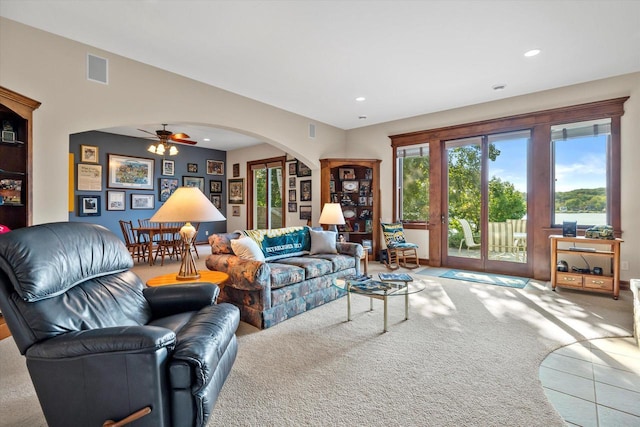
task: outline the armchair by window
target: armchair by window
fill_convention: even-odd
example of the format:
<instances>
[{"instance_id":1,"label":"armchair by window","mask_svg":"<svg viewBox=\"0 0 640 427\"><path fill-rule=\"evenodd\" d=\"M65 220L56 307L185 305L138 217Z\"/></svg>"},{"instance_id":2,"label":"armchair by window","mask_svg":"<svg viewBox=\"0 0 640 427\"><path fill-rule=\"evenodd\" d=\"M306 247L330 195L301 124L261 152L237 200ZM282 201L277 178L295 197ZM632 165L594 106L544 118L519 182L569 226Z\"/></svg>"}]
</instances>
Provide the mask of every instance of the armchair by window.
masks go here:
<instances>
[{"instance_id":1,"label":"armchair by window","mask_svg":"<svg viewBox=\"0 0 640 427\"><path fill-rule=\"evenodd\" d=\"M237 354L236 330L239 323L239 310L231 304L215 304L219 289L213 284L185 284L148 289L130 269L133 265L132 256L120 239L104 227L86 223L53 223L18 229L0 236L0 307L19 350L26 358L27 367L47 422L49 426L88 426L121 425L120 421L136 419L135 426L205 426Z\"/></svg>"},{"instance_id":2,"label":"armchair by window","mask_svg":"<svg viewBox=\"0 0 640 427\"><path fill-rule=\"evenodd\" d=\"M388 269L395 270L401 267L412 269L419 267L419 260L417 252L418 245L406 241L402 223L397 223L381 223L384 238L386 246L386 259L385 264Z\"/></svg>"}]
</instances>

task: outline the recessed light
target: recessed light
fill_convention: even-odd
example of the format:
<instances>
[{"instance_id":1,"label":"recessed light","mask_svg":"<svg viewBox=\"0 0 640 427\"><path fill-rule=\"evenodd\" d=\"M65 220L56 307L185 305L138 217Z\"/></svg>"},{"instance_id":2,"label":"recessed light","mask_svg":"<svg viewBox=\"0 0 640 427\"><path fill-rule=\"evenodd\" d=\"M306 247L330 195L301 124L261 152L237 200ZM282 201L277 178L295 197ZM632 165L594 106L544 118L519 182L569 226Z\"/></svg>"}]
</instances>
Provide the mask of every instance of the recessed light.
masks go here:
<instances>
[{"instance_id":1,"label":"recessed light","mask_svg":"<svg viewBox=\"0 0 640 427\"><path fill-rule=\"evenodd\" d=\"M358 118L361 120L366 120L367 118L367 116L365 115L360 115Z\"/></svg>"},{"instance_id":2,"label":"recessed light","mask_svg":"<svg viewBox=\"0 0 640 427\"><path fill-rule=\"evenodd\" d=\"M203 141L208 142L210 141L210 138L204 138Z\"/></svg>"},{"instance_id":3,"label":"recessed light","mask_svg":"<svg viewBox=\"0 0 640 427\"><path fill-rule=\"evenodd\" d=\"M354 99L358 102L362 102L366 100L366 98L361 96Z\"/></svg>"},{"instance_id":4,"label":"recessed light","mask_svg":"<svg viewBox=\"0 0 640 427\"><path fill-rule=\"evenodd\" d=\"M506 84L497 84L493 86L492 85L492 89L496 91L501 91L505 89L506 88Z\"/></svg>"},{"instance_id":5,"label":"recessed light","mask_svg":"<svg viewBox=\"0 0 640 427\"><path fill-rule=\"evenodd\" d=\"M524 53L524 56L527 57L532 57L537 55L541 53L541 50L539 49L533 49Z\"/></svg>"}]
</instances>

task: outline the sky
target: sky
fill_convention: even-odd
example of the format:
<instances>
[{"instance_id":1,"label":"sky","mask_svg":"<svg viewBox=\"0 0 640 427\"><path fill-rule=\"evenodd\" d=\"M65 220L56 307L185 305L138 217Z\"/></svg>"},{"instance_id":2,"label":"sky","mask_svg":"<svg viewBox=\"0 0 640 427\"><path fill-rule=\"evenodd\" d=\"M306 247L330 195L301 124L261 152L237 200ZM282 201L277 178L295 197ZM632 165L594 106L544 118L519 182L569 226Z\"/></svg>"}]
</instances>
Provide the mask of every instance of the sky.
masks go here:
<instances>
[{"instance_id":1,"label":"sky","mask_svg":"<svg viewBox=\"0 0 640 427\"><path fill-rule=\"evenodd\" d=\"M593 188L606 187L606 134L595 137L576 138L556 142L556 191L563 192L581 188ZM526 146L524 138L515 140L495 142L496 147L501 151L500 155L495 162L490 162L489 169L489 177L496 176L503 181L512 182L518 191L526 192Z\"/></svg>"}]
</instances>

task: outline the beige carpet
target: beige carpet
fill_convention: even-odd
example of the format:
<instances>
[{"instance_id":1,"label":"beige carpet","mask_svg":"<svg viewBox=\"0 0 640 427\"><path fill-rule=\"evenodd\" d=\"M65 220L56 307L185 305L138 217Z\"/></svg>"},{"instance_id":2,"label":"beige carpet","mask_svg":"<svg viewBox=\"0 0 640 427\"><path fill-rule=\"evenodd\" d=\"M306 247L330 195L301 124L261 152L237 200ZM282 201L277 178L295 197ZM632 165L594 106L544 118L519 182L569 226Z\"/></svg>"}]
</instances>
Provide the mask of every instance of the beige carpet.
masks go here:
<instances>
[{"instance_id":1,"label":"beige carpet","mask_svg":"<svg viewBox=\"0 0 640 427\"><path fill-rule=\"evenodd\" d=\"M238 358L218 400L210 426L344 426L348 425L403 426L561 426L565 424L546 399L538 379L539 364L550 351L566 344L593 338L632 335L632 293L622 290L620 300L614 301L610 296L561 290L556 293L533 281L522 290L419 275L417 279L426 285L424 292L411 296L410 321L404 321L403 297L390 302L389 333L382 333L382 303L375 300L373 313L368 311L368 299L354 295L353 321L346 322L346 299L335 301L263 331L241 323ZM0 426L45 426L24 363L11 339L0 341ZM177 268L173 264L163 268L135 267L141 277L147 278ZM372 263L373 270L379 269L378 263Z\"/></svg>"}]
</instances>

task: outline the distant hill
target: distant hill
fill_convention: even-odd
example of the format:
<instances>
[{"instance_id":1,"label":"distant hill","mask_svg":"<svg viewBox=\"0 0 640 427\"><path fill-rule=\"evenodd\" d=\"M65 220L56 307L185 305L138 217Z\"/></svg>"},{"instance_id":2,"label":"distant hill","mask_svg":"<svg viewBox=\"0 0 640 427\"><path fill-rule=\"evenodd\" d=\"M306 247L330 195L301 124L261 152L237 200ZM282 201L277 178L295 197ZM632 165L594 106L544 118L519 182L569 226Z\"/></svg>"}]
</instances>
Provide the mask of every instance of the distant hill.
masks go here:
<instances>
[{"instance_id":1,"label":"distant hill","mask_svg":"<svg viewBox=\"0 0 640 427\"><path fill-rule=\"evenodd\" d=\"M565 192L556 192L555 202L556 212L603 212L606 208L606 189L604 188L586 189L578 189Z\"/></svg>"}]
</instances>

